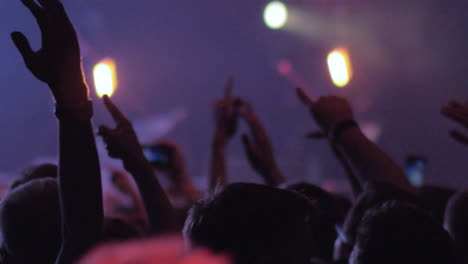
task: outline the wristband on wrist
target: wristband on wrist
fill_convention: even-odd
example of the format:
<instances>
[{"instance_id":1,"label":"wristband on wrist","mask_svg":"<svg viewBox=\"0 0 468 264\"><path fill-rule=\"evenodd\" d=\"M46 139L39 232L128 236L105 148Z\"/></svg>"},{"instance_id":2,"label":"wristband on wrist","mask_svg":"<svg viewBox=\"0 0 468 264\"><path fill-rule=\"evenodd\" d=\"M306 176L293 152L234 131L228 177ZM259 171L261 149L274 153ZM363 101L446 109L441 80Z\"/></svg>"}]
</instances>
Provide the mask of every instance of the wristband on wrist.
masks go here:
<instances>
[{"instance_id":1,"label":"wristband on wrist","mask_svg":"<svg viewBox=\"0 0 468 264\"><path fill-rule=\"evenodd\" d=\"M351 119L352 120L346 120L342 121L335 126L332 130L330 134L330 139L332 143L335 143L338 139L344 132L350 128L352 128L359 127L359 126L356 121Z\"/></svg>"},{"instance_id":2,"label":"wristband on wrist","mask_svg":"<svg viewBox=\"0 0 468 264\"><path fill-rule=\"evenodd\" d=\"M93 115L93 107L91 99L86 101L75 105L65 105L67 106L56 104L55 109L55 113L56 117L60 120L65 120L69 119L76 120L83 120L83 121L91 119Z\"/></svg>"}]
</instances>

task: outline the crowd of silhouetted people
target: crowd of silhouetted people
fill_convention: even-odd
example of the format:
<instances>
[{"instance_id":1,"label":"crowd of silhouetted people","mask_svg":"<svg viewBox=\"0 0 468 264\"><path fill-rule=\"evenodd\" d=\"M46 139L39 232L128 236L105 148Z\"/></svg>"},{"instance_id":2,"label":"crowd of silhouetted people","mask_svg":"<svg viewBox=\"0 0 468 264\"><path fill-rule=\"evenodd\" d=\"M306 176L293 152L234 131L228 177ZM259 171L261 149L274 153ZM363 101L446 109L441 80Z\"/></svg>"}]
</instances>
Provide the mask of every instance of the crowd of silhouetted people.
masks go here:
<instances>
[{"instance_id":1,"label":"crowd of silhouetted people","mask_svg":"<svg viewBox=\"0 0 468 264\"><path fill-rule=\"evenodd\" d=\"M0 225L1 235L0 264L53 263L110 264L230 264L317 264L321 263L382 264L429 264L468 263L468 193L434 186L413 187L404 171L384 152L363 134L346 99L334 95L311 99L303 89L297 89L298 101L311 115L310 121L319 125L320 131L310 133L308 137L328 142L339 166L345 171L352 193L350 197L328 192L319 186L304 182L288 182L277 164L271 142L252 105L246 99L232 95L232 80L227 81L225 96L217 101L214 108L214 132L211 147L211 166L209 188L203 191L195 188L186 170L183 153L173 142L157 142L155 149L164 150L167 160L152 162L145 153L129 120L106 95L102 100L115 122L115 127L100 126L98 135L105 141L109 157L121 160L124 170L112 172L112 184L130 203L104 202L101 178L101 169L96 147L96 136L92 125L93 103L89 99L89 90L82 72L80 50L76 32L59 0L21 0L37 20L42 36L42 47L35 52L22 32L14 32L11 37L27 67L36 78L48 85L56 105L55 111L59 132L59 164L40 164L28 168L10 184L0 206ZM237 133L239 121L248 125L250 131L242 136L245 153L251 167L265 184L229 183L226 172L226 151L231 138ZM443 115L468 128L468 104L453 101L442 107ZM459 143L468 145L468 136L457 129L449 133ZM170 188L163 188L155 174L164 174L170 182Z\"/></svg>"}]
</instances>

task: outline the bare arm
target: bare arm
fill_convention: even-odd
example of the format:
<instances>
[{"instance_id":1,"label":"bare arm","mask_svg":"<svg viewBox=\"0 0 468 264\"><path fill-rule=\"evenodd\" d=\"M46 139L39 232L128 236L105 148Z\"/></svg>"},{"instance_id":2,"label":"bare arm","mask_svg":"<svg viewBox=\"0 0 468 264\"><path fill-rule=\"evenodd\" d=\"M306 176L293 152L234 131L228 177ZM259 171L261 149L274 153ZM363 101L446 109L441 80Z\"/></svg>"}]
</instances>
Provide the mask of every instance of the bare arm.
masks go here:
<instances>
[{"instance_id":1,"label":"bare arm","mask_svg":"<svg viewBox=\"0 0 468 264\"><path fill-rule=\"evenodd\" d=\"M245 151L249 162L251 166L265 181L269 186L277 186L285 182L285 179L277 164L271 142L265 129L259 119L254 112L252 107L245 99L240 101L239 113L240 117L246 122L250 129L250 135L245 133L242 138Z\"/></svg>"},{"instance_id":2,"label":"bare arm","mask_svg":"<svg viewBox=\"0 0 468 264\"><path fill-rule=\"evenodd\" d=\"M131 124L106 95L104 101L107 108L118 125L114 130L105 126L100 126L99 133L103 138L107 145L109 156L122 160L125 169L133 176L138 187L146 208L150 224L150 229L153 234L158 234L173 231L174 223L174 212L167 196L157 179L153 168L144 155L136 135Z\"/></svg>"},{"instance_id":3,"label":"bare arm","mask_svg":"<svg viewBox=\"0 0 468 264\"><path fill-rule=\"evenodd\" d=\"M232 86L233 80L229 79L226 84L226 94L224 98L216 103L215 108L215 120L216 124L213 141L211 147L211 170L209 186L209 192L213 193L217 187L223 187L227 184L225 151L230 138L235 134L237 127L237 120L234 105L234 100L231 95L232 91Z\"/></svg>"},{"instance_id":4,"label":"bare arm","mask_svg":"<svg viewBox=\"0 0 468 264\"><path fill-rule=\"evenodd\" d=\"M63 234L62 248L57 263L70 263L76 260L84 253L100 240L103 219L102 196L99 160L97 154L92 126L90 120L85 121L79 120L68 119L60 121L59 138L60 136L59 150L60 154L59 159L59 176L60 196L63 226L62 230Z\"/></svg>"},{"instance_id":5,"label":"bare arm","mask_svg":"<svg viewBox=\"0 0 468 264\"><path fill-rule=\"evenodd\" d=\"M364 135L358 126L346 125L351 123L354 119L353 113L347 101L343 98L332 96L322 97L315 101L307 97L303 91L299 90L300 97L310 108L312 114L319 125L326 134L331 142L346 159L350 165L357 173L361 186L368 183L372 185L374 183L386 183L409 192L414 193L415 191L408 181L404 172L390 157Z\"/></svg>"},{"instance_id":6,"label":"bare arm","mask_svg":"<svg viewBox=\"0 0 468 264\"><path fill-rule=\"evenodd\" d=\"M348 179L354 199L357 199L360 193L362 193L363 189L362 185L361 184L355 174L352 168L348 163L345 156L344 156L336 146L332 145L331 147L334 154L336 158L340 163L344 170Z\"/></svg>"},{"instance_id":7,"label":"bare arm","mask_svg":"<svg viewBox=\"0 0 468 264\"><path fill-rule=\"evenodd\" d=\"M42 34L42 48L36 52L32 50L27 39L22 33L14 32L12 38L23 58L28 69L32 72L34 76L48 85L56 102L56 112L59 122L59 193L62 221L62 233L63 237L61 250L57 259L57 263L72 263L91 247L99 241L103 218L100 170L91 121L92 111L92 106L88 99L88 88L83 77L79 47L76 33L61 3L57 0L42 0L40 6L32 0L22 0L23 4L29 9L36 19Z\"/></svg>"},{"instance_id":8,"label":"bare arm","mask_svg":"<svg viewBox=\"0 0 468 264\"><path fill-rule=\"evenodd\" d=\"M142 222L143 226L142 226L145 231L149 229L149 223L147 214L146 209L139 192L130 182L130 180L126 174L126 173L116 170L112 174L112 182L115 187L122 193L129 196L132 200L134 204L137 214L139 218Z\"/></svg>"}]
</instances>

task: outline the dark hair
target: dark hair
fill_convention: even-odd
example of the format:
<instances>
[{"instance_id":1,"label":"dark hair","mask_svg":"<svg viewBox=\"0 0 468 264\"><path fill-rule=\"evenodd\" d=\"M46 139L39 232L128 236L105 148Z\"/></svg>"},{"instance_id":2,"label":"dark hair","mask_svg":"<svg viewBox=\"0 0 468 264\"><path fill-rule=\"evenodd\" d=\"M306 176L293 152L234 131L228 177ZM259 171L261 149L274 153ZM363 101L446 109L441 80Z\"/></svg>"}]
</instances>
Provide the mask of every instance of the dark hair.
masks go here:
<instances>
[{"instance_id":1,"label":"dark hair","mask_svg":"<svg viewBox=\"0 0 468 264\"><path fill-rule=\"evenodd\" d=\"M418 196L421 202L421 206L429 211L436 221L437 220L441 225L444 221L444 216L447 204L450 198L454 195L456 191L452 189L443 187L426 185L419 188L418 191Z\"/></svg>"},{"instance_id":2,"label":"dark hair","mask_svg":"<svg viewBox=\"0 0 468 264\"><path fill-rule=\"evenodd\" d=\"M59 204L57 181L52 179L39 179L21 185L9 192L2 202L0 208L0 225L3 238L3 242L2 247L9 260L14 263L54 263L60 247L61 241L61 222Z\"/></svg>"},{"instance_id":3,"label":"dark hair","mask_svg":"<svg viewBox=\"0 0 468 264\"><path fill-rule=\"evenodd\" d=\"M17 179L11 183L9 189L12 190L20 186L33 180L47 178L57 179L58 177L58 168L57 166L53 164L45 163L46 164L35 165L25 169L21 174L21 176Z\"/></svg>"},{"instance_id":4,"label":"dark hair","mask_svg":"<svg viewBox=\"0 0 468 264\"><path fill-rule=\"evenodd\" d=\"M411 204L397 201L390 201L385 203L381 206L368 211L359 226L356 242L352 255L350 263L355 264L373 264L377 263L384 264L396 263L405 264L425 264L456 263L455 257L453 243L447 232L426 212Z\"/></svg>"},{"instance_id":5,"label":"dark hair","mask_svg":"<svg viewBox=\"0 0 468 264\"><path fill-rule=\"evenodd\" d=\"M380 206L388 201L401 201L413 204L420 204L415 196L386 184L374 184L371 186L366 186L363 192L359 196L352 207L349 211L347 216L343 225L343 234L347 244L351 246L354 244L358 227L367 210Z\"/></svg>"},{"instance_id":6,"label":"dark hair","mask_svg":"<svg viewBox=\"0 0 468 264\"><path fill-rule=\"evenodd\" d=\"M222 252L232 255L236 263L248 264L259 263L309 263L310 258L315 255L316 247L315 227L313 223L316 216L316 208L304 197L291 191L278 189L262 185L238 183L227 186L224 190L210 198L199 202L190 210L183 233L189 238L193 245L207 247L216 252Z\"/></svg>"},{"instance_id":7,"label":"dark hair","mask_svg":"<svg viewBox=\"0 0 468 264\"><path fill-rule=\"evenodd\" d=\"M445 221L444 225L454 240L460 254L465 260L468 260L468 251L467 253L468 245L468 192L466 191L455 194L449 201L447 205L445 216Z\"/></svg>"},{"instance_id":8,"label":"dark hair","mask_svg":"<svg viewBox=\"0 0 468 264\"><path fill-rule=\"evenodd\" d=\"M316 222L319 227L316 234L317 240L321 242L317 245L318 249L318 257L328 261L332 260L334 244L337 234L334 226L340 222L338 218L339 212L338 199L318 186L302 182L293 184L287 185L286 189L298 192L316 204L317 208L317 218Z\"/></svg>"}]
</instances>

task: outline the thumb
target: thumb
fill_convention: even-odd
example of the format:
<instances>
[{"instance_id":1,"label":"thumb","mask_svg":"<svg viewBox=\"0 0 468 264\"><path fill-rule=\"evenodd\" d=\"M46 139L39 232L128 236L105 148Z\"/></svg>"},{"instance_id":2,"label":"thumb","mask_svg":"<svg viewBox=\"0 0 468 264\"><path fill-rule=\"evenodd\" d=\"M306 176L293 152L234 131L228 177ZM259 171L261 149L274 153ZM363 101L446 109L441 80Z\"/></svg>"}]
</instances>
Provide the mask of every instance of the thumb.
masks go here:
<instances>
[{"instance_id":1,"label":"thumb","mask_svg":"<svg viewBox=\"0 0 468 264\"><path fill-rule=\"evenodd\" d=\"M16 47L19 51L27 65L30 61L31 57L33 56L34 52L31 47L27 38L20 32L14 32L10 35Z\"/></svg>"},{"instance_id":2,"label":"thumb","mask_svg":"<svg viewBox=\"0 0 468 264\"><path fill-rule=\"evenodd\" d=\"M104 125L99 126L98 135L102 137L105 141L110 137L112 133L112 129Z\"/></svg>"}]
</instances>

